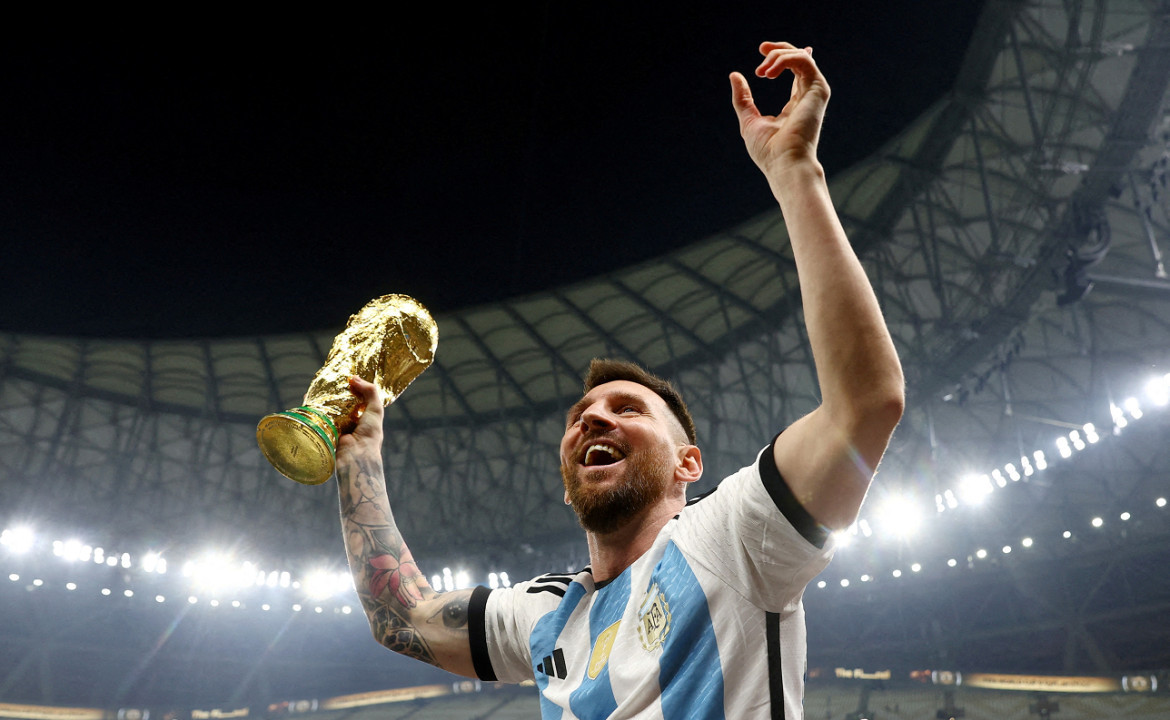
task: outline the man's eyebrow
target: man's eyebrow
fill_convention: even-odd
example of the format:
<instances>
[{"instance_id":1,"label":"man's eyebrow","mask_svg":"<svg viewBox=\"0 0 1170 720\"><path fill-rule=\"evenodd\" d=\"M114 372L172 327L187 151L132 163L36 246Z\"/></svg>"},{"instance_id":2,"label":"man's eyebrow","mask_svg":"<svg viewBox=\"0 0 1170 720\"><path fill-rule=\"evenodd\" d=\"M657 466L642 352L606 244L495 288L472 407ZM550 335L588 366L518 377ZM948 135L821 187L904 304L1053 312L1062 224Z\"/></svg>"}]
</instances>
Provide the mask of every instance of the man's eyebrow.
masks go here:
<instances>
[{"instance_id":1,"label":"man's eyebrow","mask_svg":"<svg viewBox=\"0 0 1170 720\"><path fill-rule=\"evenodd\" d=\"M647 404L645 398L631 392L626 392L620 391L609 395L605 399L610 402L614 402L624 404L634 404L644 408ZM583 397L571 406L566 415L566 424L574 417L582 411L584 407L592 403L593 401Z\"/></svg>"}]
</instances>

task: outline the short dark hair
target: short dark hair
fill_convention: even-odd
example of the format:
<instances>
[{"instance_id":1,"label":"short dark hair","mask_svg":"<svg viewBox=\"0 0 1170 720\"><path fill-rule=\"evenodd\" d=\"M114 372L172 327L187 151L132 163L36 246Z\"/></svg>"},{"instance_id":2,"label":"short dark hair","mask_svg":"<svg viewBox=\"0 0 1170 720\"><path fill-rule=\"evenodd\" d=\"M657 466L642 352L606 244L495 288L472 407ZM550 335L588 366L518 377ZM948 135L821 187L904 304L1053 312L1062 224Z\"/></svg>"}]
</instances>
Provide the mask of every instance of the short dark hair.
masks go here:
<instances>
[{"instance_id":1,"label":"short dark hair","mask_svg":"<svg viewBox=\"0 0 1170 720\"><path fill-rule=\"evenodd\" d=\"M630 381L650 389L662 399L679 422L690 444L696 444L696 435L694 422L683 398L670 382L651 373L636 364L631 362L600 358L596 358L591 361L589 369L584 378L584 394L600 385L619 380Z\"/></svg>"}]
</instances>

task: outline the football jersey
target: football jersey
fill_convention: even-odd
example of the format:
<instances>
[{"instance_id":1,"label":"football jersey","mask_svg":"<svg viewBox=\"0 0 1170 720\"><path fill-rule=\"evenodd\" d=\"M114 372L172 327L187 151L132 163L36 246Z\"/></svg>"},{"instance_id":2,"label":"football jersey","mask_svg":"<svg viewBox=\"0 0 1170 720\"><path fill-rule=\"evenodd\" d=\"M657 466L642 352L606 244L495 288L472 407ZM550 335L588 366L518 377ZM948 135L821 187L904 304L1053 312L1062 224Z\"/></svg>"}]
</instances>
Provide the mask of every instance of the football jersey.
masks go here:
<instances>
[{"instance_id":1,"label":"football jersey","mask_svg":"<svg viewBox=\"0 0 1170 720\"><path fill-rule=\"evenodd\" d=\"M664 526L650 549L616 578L596 583L589 569L573 574L541 576L506 589L476 588L469 607L472 656L480 679L513 682L536 680L543 718L663 718L787 718L802 718L806 647L802 594L807 583L826 566L832 554L825 532L795 499L775 467L771 445L753 463L722 481L714 490L689 502L682 512Z\"/></svg>"}]
</instances>

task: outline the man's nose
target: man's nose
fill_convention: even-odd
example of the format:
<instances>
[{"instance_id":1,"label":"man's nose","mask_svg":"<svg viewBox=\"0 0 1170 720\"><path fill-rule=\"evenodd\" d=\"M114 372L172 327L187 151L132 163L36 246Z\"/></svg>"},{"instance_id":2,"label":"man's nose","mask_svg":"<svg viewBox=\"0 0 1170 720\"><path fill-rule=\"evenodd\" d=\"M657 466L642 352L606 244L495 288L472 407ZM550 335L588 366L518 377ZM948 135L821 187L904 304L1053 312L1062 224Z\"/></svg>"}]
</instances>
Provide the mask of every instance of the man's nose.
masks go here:
<instances>
[{"instance_id":1,"label":"man's nose","mask_svg":"<svg viewBox=\"0 0 1170 720\"><path fill-rule=\"evenodd\" d=\"M581 418L587 427L594 429L604 429L612 427L615 425L612 415L602 407L597 404L588 406L582 413Z\"/></svg>"}]
</instances>

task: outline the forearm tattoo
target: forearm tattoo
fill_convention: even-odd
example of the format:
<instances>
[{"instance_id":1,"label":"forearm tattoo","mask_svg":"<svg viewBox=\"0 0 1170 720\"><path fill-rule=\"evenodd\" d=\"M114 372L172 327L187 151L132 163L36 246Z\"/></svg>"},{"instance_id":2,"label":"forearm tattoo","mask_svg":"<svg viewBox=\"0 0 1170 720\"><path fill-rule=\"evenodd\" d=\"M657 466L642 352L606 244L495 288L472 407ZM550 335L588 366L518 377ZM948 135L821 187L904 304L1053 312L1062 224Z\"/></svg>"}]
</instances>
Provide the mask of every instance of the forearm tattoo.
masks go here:
<instances>
[{"instance_id":1,"label":"forearm tattoo","mask_svg":"<svg viewBox=\"0 0 1170 720\"><path fill-rule=\"evenodd\" d=\"M358 456L337 463L342 522L347 552L357 591L376 638L391 650L441 667L428 637L436 638L438 633L467 633L467 593L454 593L436 609L425 609L425 614L414 613L415 609L437 596L419 569L399 532L390 509L379 459Z\"/></svg>"}]
</instances>

